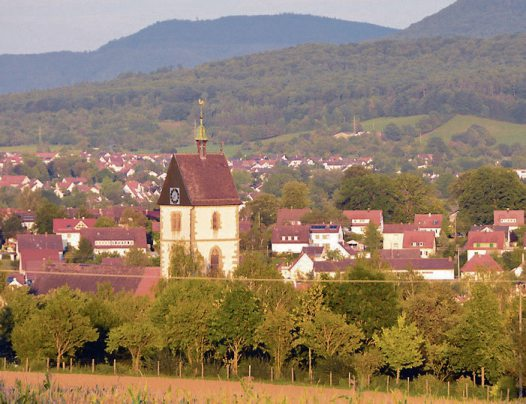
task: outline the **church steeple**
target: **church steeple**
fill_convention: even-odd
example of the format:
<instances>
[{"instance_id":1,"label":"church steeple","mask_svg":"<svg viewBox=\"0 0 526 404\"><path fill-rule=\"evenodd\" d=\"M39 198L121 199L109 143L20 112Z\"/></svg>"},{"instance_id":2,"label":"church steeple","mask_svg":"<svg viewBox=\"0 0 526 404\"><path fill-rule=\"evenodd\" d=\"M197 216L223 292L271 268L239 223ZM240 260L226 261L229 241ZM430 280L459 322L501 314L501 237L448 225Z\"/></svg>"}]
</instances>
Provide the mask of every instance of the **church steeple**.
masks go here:
<instances>
[{"instance_id":1,"label":"church steeple","mask_svg":"<svg viewBox=\"0 0 526 404\"><path fill-rule=\"evenodd\" d=\"M199 126L196 131L196 135L195 139L197 146L197 151L201 159L206 159L206 146L208 139L206 135L206 129L204 125L204 108L205 102L203 99L199 99L198 103L200 107L200 121Z\"/></svg>"}]
</instances>

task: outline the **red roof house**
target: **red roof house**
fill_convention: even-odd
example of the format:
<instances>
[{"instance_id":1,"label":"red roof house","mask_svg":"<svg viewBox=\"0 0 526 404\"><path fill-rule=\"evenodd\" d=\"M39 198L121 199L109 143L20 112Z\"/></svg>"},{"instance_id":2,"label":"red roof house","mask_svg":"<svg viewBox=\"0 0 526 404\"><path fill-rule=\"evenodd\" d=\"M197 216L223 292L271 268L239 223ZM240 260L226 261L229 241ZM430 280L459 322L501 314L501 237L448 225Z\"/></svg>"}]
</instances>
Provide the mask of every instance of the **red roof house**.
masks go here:
<instances>
[{"instance_id":1,"label":"red roof house","mask_svg":"<svg viewBox=\"0 0 526 404\"><path fill-rule=\"evenodd\" d=\"M468 257L468 261L472 259L476 255L483 255L492 252L499 254L506 248L506 236L505 232L501 231L486 232L482 231L470 231L468 234L468 239L465 248L467 251Z\"/></svg>"},{"instance_id":2,"label":"red roof house","mask_svg":"<svg viewBox=\"0 0 526 404\"><path fill-rule=\"evenodd\" d=\"M514 229L524 225L525 223L524 210L511 210L494 210L494 225L499 226L506 226Z\"/></svg>"},{"instance_id":3,"label":"red roof house","mask_svg":"<svg viewBox=\"0 0 526 404\"><path fill-rule=\"evenodd\" d=\"M80 234L81 237L87 239L93 247L95 253L97 254L105 252L112 253L116 253L120 255L125 255L130 249L134 248L142 250L146 252L147 245L146 236L146 232L144 228L134 228L108 227L106 228L91 228L81 229Z\"/></svg>"},{"instance_id":4,"label":"red roof house","mask_svg":"<svg viewBox=\"0 0 526 404\"><path fill-rule=\"evenodd\" d=\"M302 225L302 220L301 222L302 217L311 212L310 208L296 209L282 208L278 209L277 216L277 226L292 225Z\"/></svg>"},{"instance_id":5,"label":"red roof house","mask_svg":"<svg viewBox=\"0 0 526 404\"><path fill-rule=\"evenodd\" d=\"M461 269L462 276L478 277L482 273L486 272L493 273L498 273L503 272L502 268L494 259L490 254L486 254L482 255L479 254L475 255L469 260L466 263Z\"/></svg>"}]
</instances>

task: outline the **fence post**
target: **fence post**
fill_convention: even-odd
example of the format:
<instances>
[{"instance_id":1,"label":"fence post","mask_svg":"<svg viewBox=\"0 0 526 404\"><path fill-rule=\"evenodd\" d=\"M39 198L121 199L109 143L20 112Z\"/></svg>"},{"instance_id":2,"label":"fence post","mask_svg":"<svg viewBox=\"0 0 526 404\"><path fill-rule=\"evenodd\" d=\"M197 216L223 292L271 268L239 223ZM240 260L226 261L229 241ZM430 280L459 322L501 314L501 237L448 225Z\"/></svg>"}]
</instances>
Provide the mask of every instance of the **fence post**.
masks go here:
<instances>
[{"instance_id":1,"label":"fence post","mask_svg":"<svg viewBox=\"0 0 526 404\"><path fill-rule=\"evenodd\" d=\"M160 376L160 361L157 361L157 376Z\"/></svg>"},{"instance_id":2,"label":"fence post","mask_svg":"<svg viewBox=\"0 0 526 404\"><path fill-rule=\"evenodd\" d=\"M450 381L448 381L447 384L447 397L449 400L450 394Z\"/></svg>"},{"instance_id":3,"label":"fence post","mask_svg":"<svg viewBox=\"0 0 526 404\"><path fill-rule=\"evenodd\" d=\"M351 374L349 371L348 376L348 386L350 390L351 387Z\"/></svg>"},{"instance_id":4,"label":"fence post","mask_svg":"<svg viewBox=\"0 0 526 404\"><path fill-rule=\"evenodd\" d=\"M329 374L329 383L331 387L332 385L332 371L330 371Z\"/></svg>"},{"instance_id":5,"label":"fence post","mask_svg":"<svg viewBox=\"0 0 526 404\"><path fill-rule=\"evenodd\" d=\"M485 386L485 369L483 366L481 369L481 382L483 389Z\"/></svg>"},{"instance_id":6,"label":"fence post","mask_svg":"<svg viewBox=\"0 0 526 404\"><path fill-rule=\"evenodd\" d=\"M91 365L91 370L93 374L95 371L95 360L96 359L92 358Z\"/></svg>"},{"instance_id":7,"label":"fence post","mask_svg":"<svg viewBox=\"0 0 526 404\"><path fill-rule=\"evenodd\" d=\"M179 361L179 378L182 378L182 361Z\"/></svg>"},{"instance_id":8,"label":"fence post","mask_svg":"<svg viewBox=\"0 0 526 404\"><path fill-rule=\"evenodd\" d=\"M71 357L69 360L69 370L71 374L72 371L73 363L72 363L73 361Z\"/></svg>"},{"instance_id":9,"label":"fence post","mask_svg":"<svg viewBox=\"0 0 526 404\"><path fill-rule=\"evenodd\" d=\"M201 364L201 377L203 380L204 376L204 361L202 361Z\"/></svg>"},{"instance_id":10,"label":"fence post","mask_svg":"<svg viewBox=\"0 0 526 404\"><path fill-rule=\"evenodd\" d=\"M115 375L117 374L117 368L116 366L117 362L115 358L113 361L114 376Z\"/></svg>"},{"instance_id":11,"label":"fence post","mask_svg":"<svg viewBox=\"0 0 526 404\"><path fill-rule=\"evenodd\" d=\"M251 375L251 366L249 363L248 368L248 376L250 379Z\"/></svg>"},{"instance_id":12,"label":"fence post","mask_svg":"<svg viewBox=\"0 0 526 404\"><path fill-rule=\"evenodd\" d=\"M487 390L486 399L488 402L490 399L490 389L488 385L486 389Z\"/></svg>"},{"instance_id":13,"label":"fence post","mask_svg":"<svg viewBox=\"0 0 526 404\"><path fill-rule=\"evenodd\" d=\"M426 379L425 394L428 395L429 395L429 384L427 379Z\"/></svg>"},{"instance_id":14,"label":"fence post","mask_svg":"<svg viewBox=\"0 0 526 404\"><path fill-rule=\"evenodd\" d=\"M295 368L291 367L291 380L293 384L294 382L294 369Z\"/></svg>"},{"instance_id":15,"label":"fence post","mask_svg":"<svg viewBox=\"0 0 526 404\"><path fill-rule=\"evenodd\" d=\"M25 370L27 372L29 372L29 359L30 358L26 357Z\"/></svg>"},{"instance_id":16,"label":"fence post","mask_svg":"<svg viewBox=\"0 0 526 404\"><path fill-rule=\"evenodd\" d=\"M509 402L510 398L510 388L507 388L506 402Z\"/></svg>"},{"instance_id":17,"label":"fence post","mask_svg":"<svg viewBox=\"0 0 526 404\"><path fill-rule=\"evenodd\" d=\"M226 366L227 378L228 381L230 378L230 366L228 363Z\"/></svg>"},{"instance_id":18,"label":"fence post","mask_svg":"<svg viewBox=\"0 0 526 404\"><path fill-rule=\"evenodd\" d=\"M270 370L270 377L272 383L274 380L273 367L271 367Z\"/></svg>"},{"instance_id":19,"label":"fence post","mask_svg":"<svg viewBox=\"0 0 526 404\"><path fill-rule=\"evenodd\" d=\"M46 370L49 371L50 363L50 358L46 358Z\"/></svg>"},{"instance_id":20,"label":"fence post","mask_svg":"<svg viewBox=\"0 0 526 404\"><path fill-rule=\"evenodd\" d=\"M407 394L409 394L410 390L410 385L409 376L407 379Z\"/></svg>"}]
</instances>

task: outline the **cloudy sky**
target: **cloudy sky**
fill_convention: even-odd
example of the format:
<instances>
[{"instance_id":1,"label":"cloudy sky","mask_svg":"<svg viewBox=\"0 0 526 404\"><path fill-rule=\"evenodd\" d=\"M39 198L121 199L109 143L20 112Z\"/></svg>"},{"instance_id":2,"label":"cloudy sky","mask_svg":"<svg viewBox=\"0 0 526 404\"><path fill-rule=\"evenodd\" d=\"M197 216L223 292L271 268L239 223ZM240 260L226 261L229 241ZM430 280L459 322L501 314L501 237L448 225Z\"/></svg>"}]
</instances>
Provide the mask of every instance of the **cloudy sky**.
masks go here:
<instances>
[{"instance_id":1,"label":"cloudy sky","mask_svg":"<svg viewBox=\"0 0 526 404\"><path fill-rule=\"evenodd\" d=\"M9 53L38 53L62 50L84 51L96 49L110 40L131 34L157 21L172 19L212 19L227 15L268 14L290 12L333 17L353 21L363 21L391 27L404 28L428 15L432 14L454 2L454 0L199 0L0 0L0 54Z\"/></svg>"}]
</instances>

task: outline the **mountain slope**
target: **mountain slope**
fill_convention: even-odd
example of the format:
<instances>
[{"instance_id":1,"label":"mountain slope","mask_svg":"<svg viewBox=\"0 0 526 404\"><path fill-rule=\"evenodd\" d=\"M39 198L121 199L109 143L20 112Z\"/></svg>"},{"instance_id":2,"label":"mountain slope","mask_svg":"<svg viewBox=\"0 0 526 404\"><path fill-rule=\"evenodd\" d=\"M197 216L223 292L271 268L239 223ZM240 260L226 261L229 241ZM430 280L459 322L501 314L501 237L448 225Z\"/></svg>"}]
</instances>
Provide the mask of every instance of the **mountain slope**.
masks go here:
<instances>
[{"instance_id":1,"label":"mountain slope","mask_svg":"<svg viewBox=\"0 0 526 404\"><path fill-rule=\"evenodd\" d=\"M526 0L459 0L435 14L425 18L396 35L400 38L448 37L460 36L484 38L505 34L512 34L526 32Z\"/></svg>"},{"instance_id":2,"label":"mountain slope","mask_svg":"<svg viewBox=\"0 0 526 404\"><path fill-rule=\"evenodd\" d=\"M473 115L526 124L526 48L526 34L487 39L427 39L415 41L378 41L347 45L306 45L219 61L189 69L177 69L146 74L126 75L111 81L22 94L0 96L0 145L34 144L41 126L44 141L50 144L87 144L97 147L117 145L127 148L168 149L190 143L193 124L198 117L196 100L201 97L207 98L207 124L216 141L239 145L245 141L268 139L281 134L316 130L325 133L336 130L351 130L354 115L363 120L384 116L403 116L435 113Z\"/></svg>"},{"instance_id":3,"label":"mountain slope","mask_svg":"<svg viewBox=\"0 0 526 404\"><path fill-rule=\"evenodd\" d=\"M202 63L264 51L279 49L306 43L318 43L339 44L357 42L389 36L398 30L374 25L306 15L283 14L270 16L242 16L228 17L207 21L187 21L175 20L159 22L127 37L112 41L93 52L58 52L35 55L0 55L0 93L16 92L57 87L87 81L99 81L112 79L125 72L151 72L164 67L175 66L191 67Z\"/></svg>"}]
</instances>

